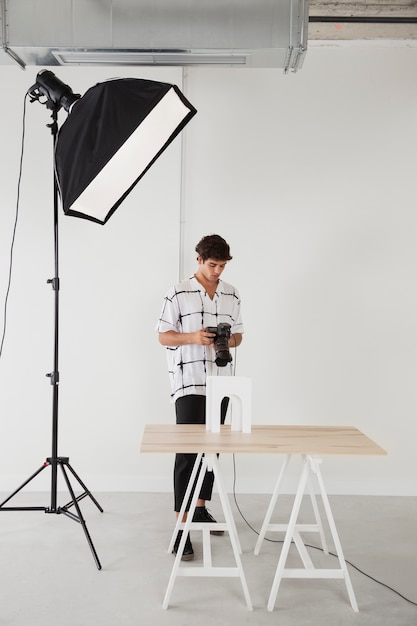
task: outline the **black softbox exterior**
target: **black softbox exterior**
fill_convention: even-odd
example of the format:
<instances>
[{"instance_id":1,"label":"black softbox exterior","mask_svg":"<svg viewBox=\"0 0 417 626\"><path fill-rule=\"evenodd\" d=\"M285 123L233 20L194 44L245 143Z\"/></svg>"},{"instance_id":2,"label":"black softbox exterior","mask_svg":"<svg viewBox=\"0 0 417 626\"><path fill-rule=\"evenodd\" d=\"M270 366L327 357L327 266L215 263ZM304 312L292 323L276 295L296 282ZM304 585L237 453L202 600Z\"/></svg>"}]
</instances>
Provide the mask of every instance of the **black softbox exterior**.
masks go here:
<instances>
[{"instance_id":1,"label":"black softbox exterior","mask_svg":"<svg viewBox=\"0 0 417 626\"><path fill-rule=\"evenodd\" d=\"M64 213L104 224L153 163L197 112L175 85L143 79L123 78L99 83L88 90L83 97L75 102L68 117L59 130L55 152L56 177ZM113 160L117 160L118 174L114 173Z\"/></svg>"}]
</instances>

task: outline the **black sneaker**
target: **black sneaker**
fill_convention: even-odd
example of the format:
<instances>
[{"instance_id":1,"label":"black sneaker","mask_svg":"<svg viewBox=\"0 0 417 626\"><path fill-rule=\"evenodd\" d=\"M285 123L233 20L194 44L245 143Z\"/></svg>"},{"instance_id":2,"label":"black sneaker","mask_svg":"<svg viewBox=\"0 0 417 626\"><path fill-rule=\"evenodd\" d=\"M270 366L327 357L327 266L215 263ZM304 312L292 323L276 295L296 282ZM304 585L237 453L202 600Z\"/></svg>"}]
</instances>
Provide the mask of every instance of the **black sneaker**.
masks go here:
<instances>
[{"instance_id":1,"label":"black sneaker","mask_svg":"<svg viewBox=\"0 0 417 626\"><path fill-rule=\"evenodd\" d=\"M209 512L205 506L200 506L195 508L195 511L193 517L193 522L199 522L216 523L216 521L213 517ZM212 535L217 535L219 536L224 534L224 530L211 530L210 533Z\"/></svg>"},{"instance_id":2,"label":"black sneaker","mask_svg":"<svg viewBox=\"0 0 417 626\"><path fill-rule=\"evenodd\" d=\"M189 534L188 533L186 540L184 548L182 555L181 560L186 561L192 560L194 557L194 553L192 545ZM182 535L183 531L181 529L177 535L172 553L176 555L177 554Z\"/></svg>"}]
</instances>

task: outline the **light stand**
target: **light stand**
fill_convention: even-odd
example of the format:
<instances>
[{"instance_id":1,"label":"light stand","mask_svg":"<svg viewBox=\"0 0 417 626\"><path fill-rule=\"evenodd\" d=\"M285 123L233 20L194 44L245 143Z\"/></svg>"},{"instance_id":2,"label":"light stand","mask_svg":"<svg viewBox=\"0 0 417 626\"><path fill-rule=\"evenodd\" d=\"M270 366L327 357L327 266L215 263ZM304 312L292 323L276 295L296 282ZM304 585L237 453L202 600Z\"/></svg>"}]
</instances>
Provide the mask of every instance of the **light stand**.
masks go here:
<instances>
[{"instance_id":1,"label":"light stand","mask_svg":"<svg viewBox=\"0 0 417 626\"><path fill-rule=\"evenodd\" d=\"M0 504L0 511L42 511L46 513L63 514L81 523L98 570L101 566L79 506L79 501L88 496L102 513L102 508L70 465L69 458L58 456L58 393L59 377L58 362L59 340L59 294L60 286L58 260L58 193L65 214L105 224L124 199L173 140L197 112L175 85L140 79L118 79L96 84L82 98L61 81L50 70L41 70L37 76L37 83L27 90L32 102L39 101L52 111L52 123L48 125L52 130L54 154L54 183L53 187L54 221L55 276L48 281L55 292L54 370L48 375L53 389L52 453L38 470ZM52 467L50 507L4 507L10 500L47 467ZM72 500L63 506L57 506L57 482L58 466L62 473ZM61 106L70 114L58 132L57 115ZM84 491L77 497L70 481L70 475Z\"/></svg>"},{"instance_id":2,"label":"light stand","mask_svg":"<svg viewBox=\"0 0 417 626\"><path fill-rule=\"evenodd\" d=\"M54 167L53 201L54 205L54 246L55 276L47 281L51 285L54 292L54 370L48 374L53 390L52 423L52 455L46 459L42 466L0 504L0 511L42 511L49 514L63 514L81 524L98 570L101 570L101 565L79 505L80 501L86 497L90 498L99 510L103 512L102 508L82 481L69 463L69 458L58 456L58 398L59 376L58 362L59 352L59 292L60 288L59 269L58 199L58 189L55 171ZM3 506L7 503L47 467L51 467L51 483L50 506ZM48 125L52 132L54 156L58 129L57 118L58 110L67 102L61 98L51 98L45 87L39 92L38 85L34 85L30 94L32 101L40 100L41 95L47 95L47 101L42 103L52 110L52 123ZM57 506L58 466L60 469L72 500L62 506ZM84 491L77 497L70 480L70 474ZM65 95L72 95L74 100L80 97L68 91L68 87L59 82ZM75 512L70 510L74 506Z\"/></svg>"}]
</instances>

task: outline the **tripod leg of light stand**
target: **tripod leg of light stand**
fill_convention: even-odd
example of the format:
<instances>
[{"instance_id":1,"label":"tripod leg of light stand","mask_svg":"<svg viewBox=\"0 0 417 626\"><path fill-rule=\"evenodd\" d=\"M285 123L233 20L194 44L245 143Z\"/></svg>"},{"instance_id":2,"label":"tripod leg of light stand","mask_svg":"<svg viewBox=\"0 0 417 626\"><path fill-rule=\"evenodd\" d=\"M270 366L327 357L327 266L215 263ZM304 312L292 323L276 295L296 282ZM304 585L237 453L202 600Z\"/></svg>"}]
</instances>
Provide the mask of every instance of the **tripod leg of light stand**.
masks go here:
<instances>
[{"instance_id":1,"label":"tripod leg of light stand","mask_svg":"<svg viewBox=\"0 0 417 626\"><path fill-rule=\"evenodd\" d=\"M11 494L2 502L0 504L0 511L12 511L29 510L33 511L37 510L41 511L45 511L47 507L32 507L34 506L26 507L21 507L23 506L15 507L4 507L3 505L7 503L10 500L17 494L30 482L42 471L50 464L46 462Z\"/></svg>"},{"instance_id":2,"label":"tripod leg of light stand","mask_svg":"<svg viewBox=\"0 0 417 626\"><path fill-rule=\"evenodd\" d=\"M94 558L97 568L101 571L101 565L79 506L78 502L88 495L100 511L104 511L97 501L88 490L85 485L78 476L68 462L69 459L65 457L58 457L55 461L56 465L61 467L68 490L72 498L70 502L62 507L57 507L53 504L51 507L41 506L13 506L5 507L4 505L8 502L39 474L46 468L53 466L54 459L48 458L40 468L35 472L0 504L0 511L42 511L46 513L63 514L78 522L82 525L88 543ZM82 487L85 492L77 498L65 470L65 464ZM69 506L75 506L77 514L68 511ZM56 493L52 500L55 502L56 498ZM56 490L56 482L54 487Z\"/></svg>"},{"instance_id":3,"label":"tripod leg of light stand","mask_svg":"<svg viewBox=\"0 0 417 626\"><path fill-rule=\"evenodd\" d=\"M65 465L69 466L66 460L57 459L61 469L69 492L72 498L71 502L63 507L59 507L57 512L63 514L80 523L82 527L97 567L100 571L102 569L101 564L96 551L84 519L72 486L65 469ZM67 510L67 507L74 505L76 510L77 514L71 512ZM96 503L99 508L102 511L101 507ZM72 469L69 470L74 473ZM89 494L84 494L84 496Z\"/></svg>"},{"instance_id":4,"label":"tripod leg of light stand","mask_svg":"<svg viewBox=\"0 0 417 626\"><path fill-rule=\"evenodd\" d=\"M92 494L69 463L67 458L65 462L61 460L61 464L65 465L82 488L83 488L84 492L75 499L79 502L86 497L89 497L95 505L99 510L101 512L103 512L103 508L101 506ZM71 501L62 507L66 509L73 505L75 501Z\"/></svg>"}]
</instances>

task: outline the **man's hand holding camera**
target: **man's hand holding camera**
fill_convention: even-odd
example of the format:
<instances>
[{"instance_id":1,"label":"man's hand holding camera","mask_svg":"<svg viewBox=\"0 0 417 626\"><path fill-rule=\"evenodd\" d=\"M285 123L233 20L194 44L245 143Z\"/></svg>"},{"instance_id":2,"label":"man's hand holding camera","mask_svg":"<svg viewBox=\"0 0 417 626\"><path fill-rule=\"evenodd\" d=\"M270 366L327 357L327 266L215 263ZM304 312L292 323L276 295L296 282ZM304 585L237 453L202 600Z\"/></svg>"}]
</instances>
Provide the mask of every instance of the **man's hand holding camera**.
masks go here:
<instances>
[{"instance_id":1,"label":"man's hand holding camera","mask_svg":"<svg viewBox=\"0 0 417 626\"><path fill-rule=\"evenodd\" d=\"M202 345L210 345L214 342L216 335L216 329L213 329L203 328L195 332L196 340L192 343L196 343Z\"/></svg>"}]
</instances>

